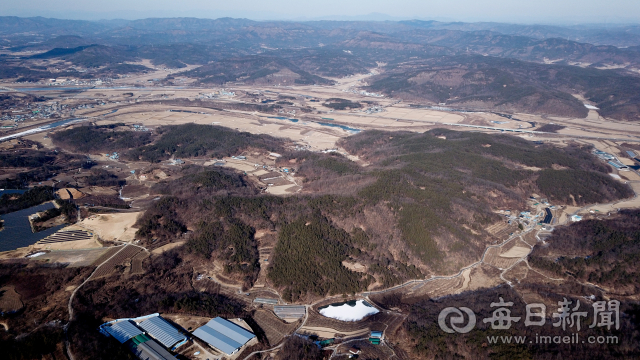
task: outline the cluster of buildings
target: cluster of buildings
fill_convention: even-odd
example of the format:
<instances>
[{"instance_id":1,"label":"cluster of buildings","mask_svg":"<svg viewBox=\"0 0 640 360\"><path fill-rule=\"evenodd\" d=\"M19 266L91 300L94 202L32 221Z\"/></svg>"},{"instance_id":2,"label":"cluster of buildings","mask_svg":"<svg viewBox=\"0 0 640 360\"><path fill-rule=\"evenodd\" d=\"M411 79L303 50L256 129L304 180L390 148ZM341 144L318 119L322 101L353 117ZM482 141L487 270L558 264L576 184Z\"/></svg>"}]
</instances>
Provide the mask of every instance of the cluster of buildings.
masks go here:
<instances>
[{"instance_id":1,"label":"cluster of buildings","mask_svg":"<svg viewBox=\"0 0 640 360\"><path fill-rule=\"evenodd\" d=\"M98 86L103 85L106 83L110 83L113 79L99 79L83 80L73 79L58 78L54 79L50 79L44 82L45 85L50 86L67 86L72 85L79 86L77 85L86 86Z\"/></svg>"},{"instance_id":2,"label":"cluster of buildings","mask_svg":"<svg viewBox=\"0 0 640 360\"><path fill-rule=\"evenodd\" d=\"M367 92L368 91L363 90L348 88L350 89L341 90L344 92L351 93L364 96L373 97L384 97L384 95L383 94Z\"/></svg>"},{"instance_id":3,"label":"cluster of buildings","mask_svg":"<svg viewBox=\"0 0 640 360\"><path fill-rule=\"evenodd\" d=\"M626 171L630 170L628 166L623 164L618 158L613 155L603 151L595 149L594 154L599 158L607 163L616 169L620 171Z\"/></svg>"},{"instance_id":4,"label":"cluster of buildings","mask_svg":"<svg viewBox=\"0 0 640 360\"><path fill-rule=\"evenodd\" d=\"M235 92L227 91L223 88L222 90L204 94L200 94L195 98L200 99L215 99L220 97L221 96L225 96L232 97L236 95L236 93Z\"/></svg>"},{"instance_id":5,"label":"cluster of buildings","mask_svg":"<svg viewBox=\"0 0 640 360\"><path fill-rule=\"evenodd\" d=\"M42 102L30 102L21 107L16 107L8 111L9 109L5 110L3 114L0 118L0 121L12 121L16 124L23 121L33 119L47 119L59 113L69 107L56 101L44 103Z\"/></svg>"},{"instance_id":6,"label":"cluster of buildings","mask_svg":"<svg viewBox=\"0 0 640 360\"><path fill-rule=\"evenodd\" d=\"M132 125L134 131L140 131L144 132L149 131L149 128L148 128L143 125L134 125L136 124Z\"/></svg>"},{"instance_id":7,"label":"cluster of buildings","mask_svg":"<svg viewBox=\"0 0 640 360\"><path fill-rule=\"evenodd\" d=\"M106 153L108 154L104 154L104 156L112 160L118 160L119 158L119 154L116 152L112 153L114 154Z\"/></svg>"},{"instance_id":8,"label":"cluster of buildings","mask_svg":"<svg viewBox=\"0 0 640 360\"><path fill-rule=\"evenodd\" d=\"M190 337L196 337L215 349L229 356L236 353L251 340L255 338L254 333L228 320L218 317L211 320L204 325L198 328L190 334L178 328L156 313L151 315L135 318L118 319L105 323L99 327L99 331L103 334L114 338L126 346L142 360L168 360L177 358L170 352L176 350L183 345L189 342Z\"/></svg>"}]
</instances>

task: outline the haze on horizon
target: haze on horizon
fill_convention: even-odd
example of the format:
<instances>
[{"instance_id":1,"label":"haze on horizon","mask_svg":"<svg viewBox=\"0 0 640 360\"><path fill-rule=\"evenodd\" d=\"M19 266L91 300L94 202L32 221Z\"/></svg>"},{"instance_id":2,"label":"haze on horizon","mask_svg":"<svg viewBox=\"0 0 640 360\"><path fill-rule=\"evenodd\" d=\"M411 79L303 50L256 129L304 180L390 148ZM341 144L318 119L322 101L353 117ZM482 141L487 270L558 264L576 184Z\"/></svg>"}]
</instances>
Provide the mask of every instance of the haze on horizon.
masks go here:
<instances>
[{"instance_id":1,"label":"haze on horizon","mask_svg":"<svg viewBox=\"0 0 640 360\"><path fill-rule=\"evenodd\" d=\"M534 23L570 25L583 23L640 23L640 8L635 0L541 0L534 2L525 2L509 0L490 0L481 2L474 0L385 0L351 0L347 1L331 0L308 2L289 0L238 0L230 2L195 0L185 0L178 2L166 0L140 0L136 1L114 0L107 2L91 0L34 0L27 2L16 0L0 0L0 16L19 16L23 17L38 16L53 18L94 20L107 19L136 19L154 17L193 17L204 18L239 17L257 20L317 20L324 19L347 20L384 20L429 19L448 21L490 21L516 23Z\"/></svg>"}]
</instances>

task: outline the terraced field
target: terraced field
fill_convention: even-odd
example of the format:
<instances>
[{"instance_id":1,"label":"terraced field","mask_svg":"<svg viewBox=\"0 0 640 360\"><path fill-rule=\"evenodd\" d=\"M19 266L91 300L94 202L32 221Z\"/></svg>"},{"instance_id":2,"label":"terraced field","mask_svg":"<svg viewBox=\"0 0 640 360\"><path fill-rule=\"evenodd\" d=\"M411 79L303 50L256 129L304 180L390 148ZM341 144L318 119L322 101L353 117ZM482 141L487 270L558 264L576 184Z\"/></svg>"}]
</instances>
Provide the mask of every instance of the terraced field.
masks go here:
<instances>
[{"instance_id":1,"label":"terraced field","mask_svg":"<svg viewBox=\"0 0 640 360\"><path fill-rule=\"evenodd\" d=\"M20 310L23 306L20 295L15 290L14 286L7 286L0 288L0 313L9 313L14 312Z\"/></svg>"},{"instance_id":2,"label":"terraced field","mask_svg":"<svg viewBox=\"0 0 640 360\"><path fill-rule=\"evenodd\" d=\"M499 222L501 223L494 224L486 228L486 231L496 238L501 239L505 239L518 228L517 225L505 223L506 222Z\"/></svg>"},{"instance_id":3,"label":"terraced field","mask_svg":"<svg viewBox=\"0 0 640 360\"><path fill-rule=\"evenodd\" d=\"M116 256L111 259L98 268L92 279L96 279L107 276L111 275L116 269L117 265L123 265L130 260L140 252L143 250L138 247L129 245L125 245L125 248L118 252Z\"/></svg>"},{"instance_id":4,"label":"terraced field","mask_svg":"<svg viewBox=\"0 0 640 360\"><path fill-rule=\"evenodd\" d=\"M512 258L504 257L500 256L501 250L500 248L490 248L486 253L484 260L484 263L494 266L499 269L506 269L516 263L520 258Z\"/></svg>"},{"instance_id":5,"label":"terraced field","mask_svg":"<svg viewBox=\"0 0 640 360\"><path fill-rule=\"evenodd\" d=\"M143 274L144 272L143 266L143 262L149 255L146 251L141 251L136 255L132 258L130 274L134 275L139 274Z\"/></svg>"},{"instance_id":6,"label":"terraced field","mask_svg":"<svg viewBox=\"0 0 640 360\"><path fill-rule=\"evenodd\" d=\"M306 328L324 328L337 334L352 334L361 332L365 330L370 331L367 325L367 321L348 322L331 319L320 314L314 309L308 309L308 318L302 330Z\"/></svg>"},{"instance_id":7,"label":"terraced field","mask_svg":"<svg viewBox=\"0 0 640 360\"><path fill-rule=\"evenodd\" d=\"M288 323L276 317L271 311L263 310L257 310L253 317L256 322L265 333L270 345L274 346L281 342L284 337L294 331L297 327L299 322Z\"/></svg>"}]
</instances>

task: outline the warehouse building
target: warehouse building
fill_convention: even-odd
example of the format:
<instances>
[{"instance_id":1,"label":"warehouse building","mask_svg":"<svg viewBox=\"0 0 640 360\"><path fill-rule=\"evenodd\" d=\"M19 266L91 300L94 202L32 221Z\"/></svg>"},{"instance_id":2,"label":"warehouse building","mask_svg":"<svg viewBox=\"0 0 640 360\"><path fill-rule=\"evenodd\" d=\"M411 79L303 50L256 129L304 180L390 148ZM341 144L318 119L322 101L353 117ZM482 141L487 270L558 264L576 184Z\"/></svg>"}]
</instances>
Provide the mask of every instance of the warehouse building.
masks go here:
<instances>
[{"instance_id":1,"label":"warehouse building","mask_svg":"<svg viewBox=\"0 0 640 360\"><path fill-rule=\"evenodd\" d=\"M174 350L188 341L187 337L181 333L167 321L157 313L135 318L120 319L111 321L100 326L100 332L108 336L112 336L121 343L128 347L136 356L142 360L175 360L175 358L166 348Z\"/></svg>"},{"instance_id":2,"label":"warehouse building","mask_svg":"<svg viewBox=\"0 0 640 360\"><path fill-rule=\"evenodd\" d=\"M168 322L160 316L156 316L147 319L139 323L139 327L165 347L171 349L173 349L183 344L187 341L187 337L182 334Z\"/></svg>"},{"instance_id":3,"label":"warehouse building","mask_svg":"<svg viewBox=\"0 0 640 360\"><path fill-rule=\"evenodd\" d=\"M218 317L211 320L206 324L193 332L193 335L207 343L211 346L223 352L228 355L234 354L248 342L256 337L254 334L239 326L223 318Z\"/></svg>"},{"instance_id":4,"label":"warehouse building","mask_svg":"<svg viewBox=\"0 0 640 360\"><path fill-rule=\"evenodd\" d=\"M144 333L129 320L123 320L104 327L104 329L108 334L112 336L121 343L124 343L129 340Z\"/></svg>"},{"instance_id":5,"label":"warehouse building","mask_svg":"<svg viewBox=\"0 0 640 360\"><path fill-rule=\"evenodd\" d=\"M173 360L176 358L159 344L155 341L147 336L142 334L130 339L126 344L129 348L139 359L144 360Z\"/></svg>"}]
</instances>

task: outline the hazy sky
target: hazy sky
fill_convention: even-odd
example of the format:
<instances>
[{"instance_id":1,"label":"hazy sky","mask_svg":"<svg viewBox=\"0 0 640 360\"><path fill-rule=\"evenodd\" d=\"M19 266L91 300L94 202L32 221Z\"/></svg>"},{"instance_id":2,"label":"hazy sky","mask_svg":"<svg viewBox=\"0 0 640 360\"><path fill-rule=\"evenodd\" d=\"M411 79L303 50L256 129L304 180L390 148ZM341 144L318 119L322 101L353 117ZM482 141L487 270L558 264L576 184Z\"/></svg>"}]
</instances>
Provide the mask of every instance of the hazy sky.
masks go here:
<instances>
[{"instance_id":1,"label":"hazy sky","mask_svg":"<svg viewBox=\"0 0 640 360\"><path fill-rule=\"evenodd\" d=\"M375 13L388 15L392 18L412 18L469 21L492 21L530 23L549 23L640 22L640 2L636 0L319 0L313 1L293 0L132 0L0 0L0 15L39 16L75 19L110 19L117 18L132 19L150 17L190 17L213 18L226 16L245 17L258 20L273 19L295 19L293 20L344 17L356 17Z\"/></svg>"}]
</instances>

